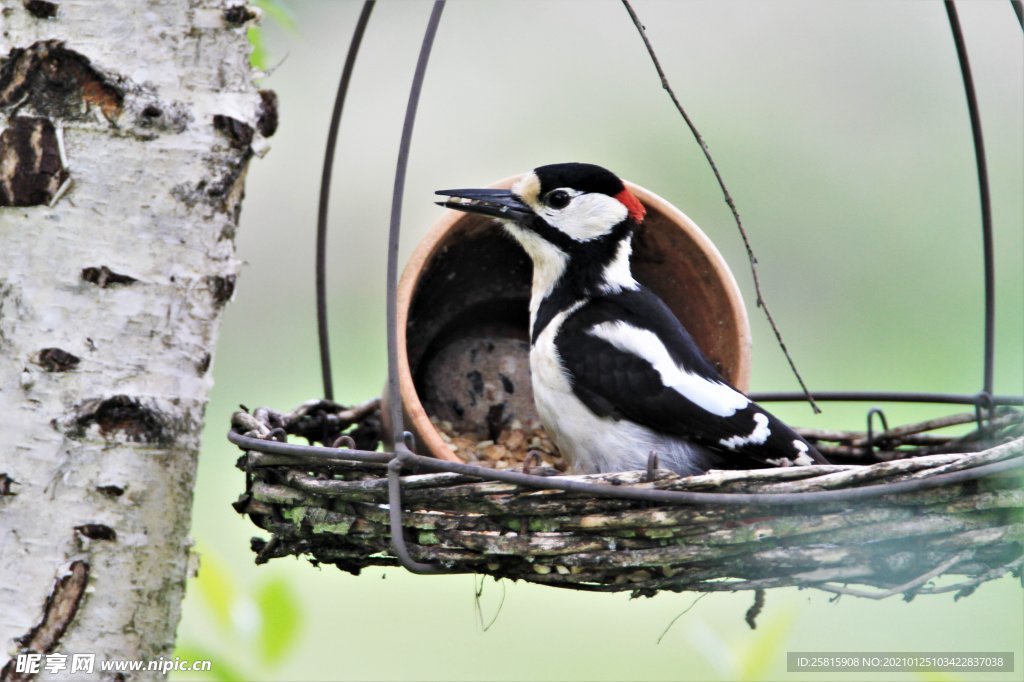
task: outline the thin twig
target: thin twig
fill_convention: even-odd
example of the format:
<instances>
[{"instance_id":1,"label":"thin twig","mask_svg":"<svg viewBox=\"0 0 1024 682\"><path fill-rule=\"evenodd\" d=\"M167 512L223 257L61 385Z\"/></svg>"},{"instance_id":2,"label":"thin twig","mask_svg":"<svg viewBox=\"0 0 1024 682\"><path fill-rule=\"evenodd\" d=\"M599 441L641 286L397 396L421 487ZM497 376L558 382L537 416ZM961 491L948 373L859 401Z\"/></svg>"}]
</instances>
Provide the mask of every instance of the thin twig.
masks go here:
<instances>
[{"instance_id":1,"label":"thin twig","mask_svg":"<svg viewBox=\"0 0 1024 682\"><path fill-rule=\"evenodd\" d=\"M974 430L961 436L927 433L932 431L958 425L970 424L976 421L974 413L963 413L926 420L922 422L895 427L874 436L874 442L884 444L886 449L868 453L863 450L867 440L866 434L860 431L802 428L796 429L800 435L813 441L822 453L828 456L840 456L859 460L886 461L897 458L942 452L948 449L983 444L993 440L1001 429L1021 423L1022 413L1018 410L1001 409L984 429ZM909 451L901 451L896 449L904 446L912 446L928 449ZM966 447L967 451L974 449L985 449L978 447ZM1021 433L1020 428L1012 433Z\"/></svg>"},{"instance_id":2,"label":"thin twig","mask_svg":"<svg viewBox=\"0 0 1024 682\"><path fill-rule=\"evenodd\" d=\"M704 139L689 116L684 109L669 83L666 75L642 24L633 8L628 0L622 0L624 6L629 14L641 37L661 81L662 87L666 90L677 110L683 118L704 154L721 189L726 203L731 211L740 233L749 260L756 296L756 305L762 309L782 351L807 400L816 414L821 412L798 370L787 348L780 331L767 305L761 289L756 257L734 201L728 189Z\"/></svg>"},{"instance_id":3,"label":"thin twig","mask_svg":"<svg viewBox=\"0 0 1024 682\"><path fill-rule=\"evenodd\" d=\"M685 609L673 618L663 631L656 641L659 645L668 632L680 618L694 608L698 602L699 602L712 592L704 592L699 596Z\"/></svg>"},{"instance_id":4,"label":"thin twig","mask_svg":"<svg viewBox=\"0 0 1024 682\"><path fill-rule=\"evenodd\" d=\"M880 592L871 592L854 588L850 588L826 584L825 583L812 586L818 589L835 594L843 594L878 600L901 594L922 586L930 580L941 575L968 556L971 552L961 552L949 559L930 571L910 581Z\"/></svg>"},{"instance_id":5,"label":"thin twig","mask_svg":"<svg viewBox=\"0 0 1024 682\"><path fill-rule=\"evenodd\" d=\"M475 587L474 606L478 617L478 621L482 631L487 632L494 625L501 613L506 597L506 591L505 582L497 578L492 576L493 581L501 586L501 597L498 605L492 618L485 623L481 601L483 590L484 582L487 576L479 575L480 581Z\"/></svg>"},{"instance_id":6,"label":"thin twig","mask_svg":"<svg viewBox=\"0 0 1024 682\"><path fill-rule=\"evenodd\" d=\"M999 577L1020 567L1024 562L1024 557L1020 557L1007 563L991 569L971 579L953 584L939 587L922 587L918 592L922 594L938 594L952 592L960 592L967 589L975 588L981 584L988 581Z\"/></svg>"}]
</instances>

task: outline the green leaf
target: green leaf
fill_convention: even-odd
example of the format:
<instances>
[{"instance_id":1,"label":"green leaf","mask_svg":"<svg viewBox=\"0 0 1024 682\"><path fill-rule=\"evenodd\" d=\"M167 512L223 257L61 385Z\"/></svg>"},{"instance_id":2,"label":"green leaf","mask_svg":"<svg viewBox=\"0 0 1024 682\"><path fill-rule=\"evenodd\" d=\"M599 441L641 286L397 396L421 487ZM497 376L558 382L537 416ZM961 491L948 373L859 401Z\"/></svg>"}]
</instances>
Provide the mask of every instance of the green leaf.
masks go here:
<instances>
[{"instance_id":1,"label":"green leaf","mask_svg":"<svg viewBox=\"0 0 1024 682\"><path fill-rule=\"evenodd\" d=\"M739 662L740 679L745 681L760 680L765 679L779 655L786 650L785 643L789 636L797 615L791 611L769 619L759 619L757 633L747 650L742 653Z\"/></svg>"},{"instance_id":2,"label":"green leaf","mask_svg":"<svg viewBox=\"0 0 1024 682\"><path fill-rule=\"evenodd\" d=\"M217 624L223 631L228 632L232 631L232 606L239 596L232 578L223 564L212 552L203 550L200 554L200 566L196 582L200 596L212 614Z\"/></svg>"},{"instance_id":3,"label":"green leaf","mask_svg":"<svg viewBox=\"0 0 1024 682\"><path fill-rule=\"evenodd\" d=\"M255 0L254 4L268 17L271 22L275 23L288 32L294 34L298 34L298 26L291 11L283 0ZM248 40L253 49L250 57L250 63L252 67L261 71L267 69L268 55L262 28L256 25L248 27L247 36Z\"/></svg>"},{"instance_id":4,"label":"green leaf","mask_svg":"<svg viewBox=\"0 0 1024 682\"><path fill-rule=\"evenodd\" d=\"M281 0L255 0L254 4L262 10L266 16L286 30L290 32L297 32L297 24L291 12L286 3Z\"/></svg>"},{"instance_id":5,"label":"green leaf","mask_svg":"<svg viewBox=\"0 0 1024 682\"><path fill-rule=\"evenodd\" d=\"M277 578L269 581L260 588L256 596L256 603L261 615L260 648L263 660L267 663L277 663L288 652L298 635L300 624L300 614L297 605L298 598L283 578Z\"/></svg>"},{"instance_id":6,"label":"green leaf","mask_svg":"<svg viewBox=\"0 0 1024 682\"><path fill-rule=\"evenodd\" d=\"M250 26L247 31L247 37L252 49L250 56L250 65L254 68L262 71L266 69L267 54L263 38L262 29L257 26Z\"/></svg>"}]
</instances>

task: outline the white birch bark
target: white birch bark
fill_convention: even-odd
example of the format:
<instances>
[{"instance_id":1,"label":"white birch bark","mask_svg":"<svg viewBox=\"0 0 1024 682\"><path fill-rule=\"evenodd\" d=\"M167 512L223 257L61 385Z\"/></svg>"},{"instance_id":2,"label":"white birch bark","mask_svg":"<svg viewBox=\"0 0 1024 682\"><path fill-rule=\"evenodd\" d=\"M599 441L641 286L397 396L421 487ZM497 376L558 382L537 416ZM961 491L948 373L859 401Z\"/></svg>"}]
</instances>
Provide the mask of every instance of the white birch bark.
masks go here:
<instances>
[{"instance_id":1,"label":"white birch bark","mask_svg":"<svg viewBox=\"0 0 1024 682\"><path fill-rule=\"evenodd\" d=\"M232 294L237 268L233 242L247 161L270 129L270 101L253 85L245 27L255 16L237 0L137 0L130 2L0 0L0 413L0 669L0 679L24 679L12 667L18 651L97 654L97 659L153 659L171 656L190 555L189 522L200 431L211 381L210 361L223 307ZM140 673L131 679L160 679L159 673ZM91 679L65 670L57 678Z\"/></svg>"}]
</instances>

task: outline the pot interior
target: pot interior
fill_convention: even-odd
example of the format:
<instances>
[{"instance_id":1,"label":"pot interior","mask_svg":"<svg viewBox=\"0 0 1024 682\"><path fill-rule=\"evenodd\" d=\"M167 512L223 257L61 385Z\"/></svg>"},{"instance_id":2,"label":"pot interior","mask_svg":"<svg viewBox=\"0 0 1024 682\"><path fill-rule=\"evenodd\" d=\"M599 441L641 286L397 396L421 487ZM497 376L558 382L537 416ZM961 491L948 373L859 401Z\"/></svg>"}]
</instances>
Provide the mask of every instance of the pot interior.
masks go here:
<instances>
[{"instance_id":1,"label":"pot interior","mask_svg":"<svg viewBox=\"0 0 1024 682\"><path fill-rule=\"evenodd\" d=\"M406 351L415 390L427 416L452 423L454 430L484 439L495 439L503 427L518 419L525 427L538 423L531 387L529 366L528 309L532 264L521 247L490 218L464 213L438 242L417 279L407 320ZM729 291L735 286L730 275L722 276L720 259L669 216L653 209L634 237L633 276L665 300L720 372L737 387L746 389L746 321L738 295Z\"/></svg>"}]
</instances>

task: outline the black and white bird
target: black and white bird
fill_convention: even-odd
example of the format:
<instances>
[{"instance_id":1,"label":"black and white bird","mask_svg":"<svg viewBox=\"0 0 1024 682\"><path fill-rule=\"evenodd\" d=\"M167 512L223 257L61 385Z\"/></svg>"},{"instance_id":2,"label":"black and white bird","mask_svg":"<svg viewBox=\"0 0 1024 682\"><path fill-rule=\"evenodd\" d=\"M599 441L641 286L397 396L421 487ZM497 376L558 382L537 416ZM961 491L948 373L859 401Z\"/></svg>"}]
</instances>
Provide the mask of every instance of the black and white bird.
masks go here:
<instances>
[{"instance_id":1,"label":"black and white bird","mask_svg":"<svg viewBox=\"0 0 1024 682\"><path fill-rule=\"evenodd\" d=\"M495 217L528 253L534 265L530 309L530 364L535 401L542 423L575 473L591 473L643 469L651 452L657 453L660 465L688 476L716 468L805 465L826 462L812 445L724 380L663 301L633 278L631 269L632 235L645 216L645 208L616 175L593 164L567 163L542 166L518 179L511 189L457 189L436 191L447 198L440 206Z\"/></svg>"}]
</instances>

